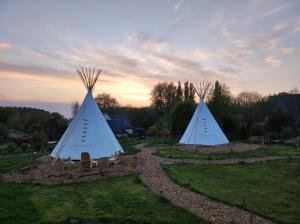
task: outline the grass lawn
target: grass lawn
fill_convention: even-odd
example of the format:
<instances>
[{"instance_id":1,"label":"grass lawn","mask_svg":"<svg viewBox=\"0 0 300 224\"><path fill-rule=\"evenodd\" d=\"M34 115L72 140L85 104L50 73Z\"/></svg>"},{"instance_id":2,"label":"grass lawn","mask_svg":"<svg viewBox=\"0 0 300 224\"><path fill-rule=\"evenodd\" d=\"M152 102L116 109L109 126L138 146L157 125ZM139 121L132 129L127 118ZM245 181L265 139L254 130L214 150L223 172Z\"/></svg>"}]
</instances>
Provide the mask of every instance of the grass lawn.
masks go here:
<instances>
[{"instance_id":1,"label":"grass lawn","mask_svg":"<svg viewBox=\"0 0 300 224\"><path fill-rule=\"evenodd\" d=\"M122 138L118 140L121 145L123 149L125 154L135 154L139 152L139 150L134 146L140 143L144 142L145 141L137 138L130 137L128 138Z\"/></svg>"},{"instance_id":2,"label":"grass lawn","mask_svg":"<svg viewBox=\"0 0 300 224\"><path fill-rule=\"evenodd\" d=\"M91 222L96 223L162 223L205 223L192 214L163 200L143 185L135 175L131 175L125 177L109 178L89 183L68 184L51 186L43 186L32 184L5 183L0 177L0 223L23 223L70 223L70 219L79 219L83 223ZM14 168L26 165L31 155L19 155L0 157L0 174Z\"/></svg>"},{"instance_id":3,"label":"grass lawn","mask_svg":"<svg viewBox=\"0 0 300 224\"><path fill-rule=\"evenodd\" d=\"M259 149L255 151L241 152L223 153L207 154L190 152L178 150L175 148L163 148L159 149L158 155L162 157L169 158L181 158L202 159L217 159L238 158L260 157L267 156L289 156L296 155L300 156L300 149L292 146L276 145L267 145L265 148Z\"/></svg>"},{"instance_id":4,"label":"grass lawn","mask_svg":"<svg viewBox=\"0 0 300 224\"><path fill-rule=\"evenodd\" d=\"M256 213L274 220L281 223L300 223L300 159L287 160L267 162L260 162L252 164L234 165L197 165L187 164L163 165L167 175L180 184L194 191L199 192L210 197L227 203L233 205L245 208Z\"/></svg>"},{"instance_id":5,"label":"grass lawn","mask_svg":"<svg viewBox=\"0 0 300 224\"><path fill-rule=\"evenodd\" d=\"M169 138L158 138L154 137L156 138L151 138L147 139L147 144L144 146L149 147L159 147L170 146L174 146L180 141L178 140L180 139L171 137Z\"/></svg>"}]
</instances>

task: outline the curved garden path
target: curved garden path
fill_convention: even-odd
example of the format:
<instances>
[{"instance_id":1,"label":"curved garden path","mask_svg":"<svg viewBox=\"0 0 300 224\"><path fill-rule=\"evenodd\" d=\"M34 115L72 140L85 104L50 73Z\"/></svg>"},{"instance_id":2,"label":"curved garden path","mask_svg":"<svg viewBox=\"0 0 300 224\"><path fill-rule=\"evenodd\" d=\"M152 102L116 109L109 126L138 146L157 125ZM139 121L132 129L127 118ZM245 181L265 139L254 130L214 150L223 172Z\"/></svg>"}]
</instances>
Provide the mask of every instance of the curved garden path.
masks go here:
<instances>
[{"instance_id":1,"label":"curved garden path","mask_svg":"<svg viewBox=\"0 0 300 224\"><path fill-rule=\"evenodd\" d=\"M231 223L234 224L268 224L272 222L242 209L209 199L209 198L197 193L191 191L174 183L171 179L166 176L160 165L161 163L176 162L182 162L182 159L167 159L152 155L157 150L154 148L145 148L143 143L137 146L141 151L137 156L137 169L143 182L151 189L158 194L160 194L174 204L184 208L204 219L214 223L223 224ZM211 164L216 163L221 164L236 163L241 162L240 159L220 160L204 160L186 159L183 161L187 163L189 162L199 164ZM279 159L283 159L278 157L271 158L265 157L258 159L261 161ZM258 161L254 158L242 160L242 161L249 162Z\"/></svg>"}]
</instances>

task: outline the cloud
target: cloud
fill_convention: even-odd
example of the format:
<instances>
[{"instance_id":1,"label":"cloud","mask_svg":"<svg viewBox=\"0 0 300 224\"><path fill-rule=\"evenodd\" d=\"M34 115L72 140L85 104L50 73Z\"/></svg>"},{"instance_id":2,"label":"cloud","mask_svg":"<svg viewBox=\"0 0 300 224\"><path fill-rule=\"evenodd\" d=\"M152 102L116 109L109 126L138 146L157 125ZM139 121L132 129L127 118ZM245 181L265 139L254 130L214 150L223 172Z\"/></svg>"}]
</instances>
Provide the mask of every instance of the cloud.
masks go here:
<instances>
[{"instance_id":1,"label":"cloud","mask_svg":"<svg viewBox=\"0 0 300 224\"><path fill-rule=\"evenodd\" d=\"M203 49L196 49L193 53L194 58L197 60L201 61L207 59L212 55L205 50Z\"/></svg>"},{"instance_id":2,"label":"cloud","mask_svg":"<svg viewBox=\"0 0 300 224\"><path fill-rule=\"evenodd\" d=\"M49 67L45 67L33 65L21 65L3 62L0 61L0 71L4 71L13 72L23 73L40 76L43 75L45 75L51 77L56 76L62 78L70 78L75 75L69 71L65 71L51 68Z\"/></svg>"},{"instance_id":3,"label":"cloud","mask_svg":"<svg viewBox=\"0 0 300 224\"><path fill-rule=\"evenodd\" d=\"M228 50L224 49L220 51L220 52L223 57L227 62L237 65L243 65L247 64L252 60L253 52L252 50L246 49L239 49L235 50L233 49Z\"/></svg>"},{"instance_id":4,"label":"cloud","mask_svg":"<svg viewBox=\"0 0 300 224\"><path fill-rule=\"evenodd\" d=\"M169 43L165 40L161 38L155 38L147 34L143 33L133 33L129 36L129 40L140 45L143 49L153 51L161 51L167 47L168 47Z\"/></svg>"},{"instance_id":5,"label":"cloud","mask_svg":"<svg viewBox=\"0 0 300 224\"><path fill-rule=\"evenodd\" d=\"M289 47L283 45L280 39L277 37L270 35L268 35L260 33L258 34L257 35L257 42L259 43L261 42L265 44L269 50L274 51L278 53L284 54L286 55L290 55L294 53L295 49L293 46L289 46Z\"/></svg>"},{"instance_id":6,"label":"cloud","mask_svg":"<svg viewBox=\"0 0 300 224\"><path fill-rule=\"evenodd\" d=\"M290 23L290 21L288 20L286 21L282 21L276 24L276 25L273 29L276 31L281 31L289 27Z\"/></svg>"},{"instance_id":7,"label":"cloud","mask_svg":"<svg viewBox=\"0 0 300 224\"><path fill-rule=\"evenodd\" d=\"M228 66L224 66L218 69L219 71L232 74L233 73L238 73L238 70L232 67Z\"/></svg>"},{"instance_id":8,"label":"cloud","mask_svg":"<svg viewBox=\"0 0 300 224\"><path fill-rule=\"evenodd\" d=\"M176 4L174 6L174 11L178 11L182 9L183 5L183 0L177 0Z\"/></svg>"},{"instance_id":9,"label":"cloud","mask_svg":"<svg viewBox=\"0 0 300 224\"><path fill-rule=\"evenodd\" d=\"M11 47L11 44L7 43L1 43L0 41L0 49L7 49Z\"/></svg>"},{"instance_id":10,"label":"cloud","mask_svg":"<svg viewBox=\"0 0 300 224\"><path fill-rule=\"evenodd\" d=\"M286 30L292 33L295 33L300 31L300 19L299 17L295 17L297 18L294 18L282 21L276 24L273 29L276 31L281 31Z\"/></svg>"},{"instance_id":11,"label":"cloud","mask_svg":"<svg viewBox=\"0 0 300 224\"><path fill-rule=\"evenodd\" d=\"M236 40L232 40L232 43L236 46L234 47L241 48L247 48L248 47L248 43L247 45L246 41L238 39L234 39Z\"/></svg>"},{"instance_id":12,"label":"cloud","mask_svg":"<svg viewBox=\"0 0 300 224\"><path fill-rule=\"evenodd\" d=\"M183 19L183 15L184 7L183 8L184 1L182 0L177 0L174 6L174 8L173 8L176 14L175 21L176 24L180 23Z\"/></svg>"},{"instance_id":13,"label":"cloud","mask_svg":"<svg viewBox=\"0 0 300 224\"><path fill-rule=\"evenodd\" d=\"M265 16L269 16L276 13L281 11L288 7L289 5L290 7L290 3L288 3L283 5L282 5L269 10L264 12L263 15Z\"/></svg>"},{"instance_id":14,"label":"cloud","mask_svg":"<svg viewBox=\"0 0 300 224\"><path fill-rule=\"evenodd\" d=\"M231 34L226 28L222 28L221 31L222 34L226 37L230 37L231 35Z\"/></svg>"},{"instance_id":15,"label":"cloud","mask_svg":"<svg viewBox=\"0 0 300 224\"><path fill-rule=\"evenodd\" d=\"M295 49L294 47L280 47L279 49L281 53L288 55L294 54L292 53L296 50Z\"/></svg>"},{"instance_id":16,"label":"cloud","mask_svg":"<svg viewBox=\"0 0 300 224\"><path fill-rule=\"evenodd\" d=\"M300 18L296 19L293 25L293 28L292 32L299 32L300 30Z\"/></svg>"},{"instance_id":17,"label":"cloud","mask_svg":"<svg viewBox=\"0 0 300 224\"><path fill-rule=\"evenodd\" d=\"M277 58L274 56L269 56L265 58L264 61L266 64L272 67L278 67L281 63L281 59Z\"/></svg>"}]
</instances>

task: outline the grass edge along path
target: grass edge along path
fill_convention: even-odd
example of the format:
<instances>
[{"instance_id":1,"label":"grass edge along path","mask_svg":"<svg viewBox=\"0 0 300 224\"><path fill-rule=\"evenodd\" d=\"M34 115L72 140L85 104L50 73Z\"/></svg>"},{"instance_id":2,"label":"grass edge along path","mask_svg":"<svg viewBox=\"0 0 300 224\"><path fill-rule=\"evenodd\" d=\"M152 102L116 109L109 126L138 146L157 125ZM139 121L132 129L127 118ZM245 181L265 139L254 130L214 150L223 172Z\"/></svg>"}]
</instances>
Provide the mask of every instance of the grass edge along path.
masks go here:
<instances>
[{"instance_id":1,"label":"grass edge along path","mask_svg":"<svg viewBox=\"0 0 300 224\"><path fill-rule=\"evenodd\" d=\"M42 186L35 184L28 184L6 183L0 176L0 223L12 224L21 223L69 223L69 219L77 219L85 223L85 221L115 223L183 223L186 221L192 223L208 223L199 219L199 218L179 207L177 207L162 199L147 188L139 179L135 174L124 177L109 178L89 183L68 184L49 186ZM0 158L0 174L7 172L11 169L15 169L25 166L32 155L30 154L24 154L20 155L12 155Z\"/></svg>"},{"instance_id":2,"label":"grass edge along path","mask_svg":"<svg viewBox=\"0 0 300 224\"><path fill-rule=\"evenodd\" d=\"M299 176L300 168L300 159L293 159L291 160L286 160L263 162L259 162L250 164L234 165L207 165L181 164L163 165L164 170L169 177L178 184L208 197L236 206L241 207L260 215L281 223L300 223L300 189L300 180Z\"/></svg>"},{"instance_id":3,"label":"grass edge along path","mask_svg":"<svg viewBox=\"0 0 300 224\"><path fill-rule=\"evenodd\" d=\"M154 148L148 148L144 147L145 144L137 145L141 150L137 157L138 157L137 167L143 182L151 189L158 194L161 195L176 205L187 209L198 216L206 220L219 224L229 223L232 221L237 224L249 224L251 219L253 224L270 224L272 222L242 209L228 205L224 203L212 200L205 196L191 191L175 183L169 178L165 174L160 164L165 159L152 155L157 150Z\"/></svg>"},{"instance_id":4,"label":"grass edge along path","mask_svg":"<svg viewBox=\"0 0 300 224\"><path fill-rule=\"evenodd\" d=\"M235 152L223 153L219 153L207 154L196 152L190 152L174 148L159 148L156 154L157 155L163 158L184 159L197 159L210 160L233 159L238 159L258 157L273 156L291 157L296 156L300 156L300 149L292 146L274 145L268 145L264 148L255 150L256 151Z\"/></svg>"}]
</instances>

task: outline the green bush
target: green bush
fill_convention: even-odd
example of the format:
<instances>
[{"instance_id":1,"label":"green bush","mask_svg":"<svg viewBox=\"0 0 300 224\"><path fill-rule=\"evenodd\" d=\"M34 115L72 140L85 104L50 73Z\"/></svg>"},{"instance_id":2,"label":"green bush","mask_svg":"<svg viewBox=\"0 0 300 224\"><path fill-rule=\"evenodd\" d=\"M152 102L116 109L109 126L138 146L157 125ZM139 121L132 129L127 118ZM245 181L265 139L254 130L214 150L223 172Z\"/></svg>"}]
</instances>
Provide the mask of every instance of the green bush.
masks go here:
<instances>
[{"instance_id":1,"label":"green bush","mask_svg":"<svg viewBox=\"0 0 300 224\"><path fill-rule=\"evenodd\" d=\"M9 142L8 145L7 149L9 153L12 153L21 151L20 147L14 142Z\"/></svg>"},{"instance_id":2,"label":"green bush","mask_svg":"<svg viewBox=\"0 0 300 224\"><path fill-rule=\"evenodd\" d=\"M192 101L185 101L177 103L174 107L173 106L170 112L170 118L172 125L172 132L175 134L179 134L180 136L184 132L192 117L194 113L196 108L196 104Z\"/></svg>"},{"instance_id":3,"label":"green bush","mask_svg":"<svg viewBox=\"0 0 300 224\"><path fill-rule=\"evenodd\" d=\"M8 132L6 127L2 124L0 124L0 143L3 142L5 142L8 138Z\"/></svg>"},{"instance_id":4,"label":"green bush","mask_svg":"<svg viewBox=\"0 0 300 224\"><path fill-rule=\"evenodd\" d=\"M42 130L41 132L35 131L32 136L31 138L31 142L32 144L34 149L38 151L39 150L41 150L43 146L46 142L47 141L47 137L45 133Z\"/></svg>"},{"instance_id":5,"label":"green bush","mask_svg":"<svg viewBox=\"0 0 300 224\"><path fill-rule=\"evenodd\" d=\"M281 136L283 139L287 139L295 137L295 133L291 127L283 127L281 130Z\"/></svg>"}]
</instances>

